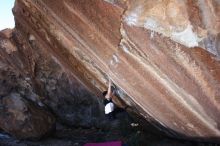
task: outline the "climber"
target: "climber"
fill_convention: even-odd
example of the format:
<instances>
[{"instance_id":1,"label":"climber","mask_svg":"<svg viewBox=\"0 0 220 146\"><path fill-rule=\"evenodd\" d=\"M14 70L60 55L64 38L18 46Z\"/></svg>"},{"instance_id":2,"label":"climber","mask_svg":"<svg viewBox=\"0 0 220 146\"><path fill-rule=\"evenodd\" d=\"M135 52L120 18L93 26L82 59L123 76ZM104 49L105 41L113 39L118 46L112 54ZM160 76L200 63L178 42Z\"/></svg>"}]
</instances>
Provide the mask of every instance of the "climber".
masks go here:
<instances>
[{"instance_id":1,"label":"climber","mask_svg":"<svg viewBox=\"0 0 220 146\"><path fill-rule=\"evenodd\" d=\"M107 118L111 121L115 120L117 116L117 119L121 117L121 118L124 117L123 119L128 119L131 123L129 124L133 127L137 127L138 125L138 123L134 123L134 121L132 117L130 116L129 115L126 110L129 107L126 105L114 95L115 90L114 89L113 84L112 86L112 82L109 78L109 81L108 90L103 92L103 94L104 98L105 98L103 102L104 102L105 108L105 114ZM115 105L117 104L113 103L115 102L121 105L120 106L120 107ZM114 99L114 102L112 100Z\"/></svg>"},{"instance_id":2,"label":"climber","mask_svg":"<svg viewBox=\"0 0 220 146\"><path fill-rule=\"evenodd\" d=\"M114 92L114 89L112 85L112 82L109 78L109 81L108 90L103 92L103 94L104 98L105 98L103 102L104 102L105 108L105 113L106 117L110 120L114 120L115 118L115 114L114 109L115 111L115 105L112 100Z\"/></svg>"}]
</instances>

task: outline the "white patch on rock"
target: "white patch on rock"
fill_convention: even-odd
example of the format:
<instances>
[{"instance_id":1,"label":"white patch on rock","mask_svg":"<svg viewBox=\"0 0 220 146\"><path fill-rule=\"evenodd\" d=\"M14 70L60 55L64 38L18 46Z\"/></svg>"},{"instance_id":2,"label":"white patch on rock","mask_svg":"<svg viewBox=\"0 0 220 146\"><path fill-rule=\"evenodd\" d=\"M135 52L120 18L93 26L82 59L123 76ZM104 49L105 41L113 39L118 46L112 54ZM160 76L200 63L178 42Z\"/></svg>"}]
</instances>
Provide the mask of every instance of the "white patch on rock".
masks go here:
<instances>
[{"instance_id":1,"label":"white patch on rock","mask_svg":"<svg viewBox=\"0 0 220 146\"><path fill-rule=\"evenodd\" d=\"M150 36L151 40L154 36L154 31L151 31Z\"/></svg>"},{"instance_id":2,"label":"white patch on rock","mask_svg":"<svg viewBox=\"0 0 220 146\"><path fill-rule=\"evenodd\" d=\"M179 43L184 45L188 47L193 47L198 46L198 40L197 36L192 30L192 26L189 24L186 28L186 29L181 32L173 32L171 35L171 39L172 39L177 42L179 42Z\"/></svg>"},{"instance_id":3,"label":"white patch on rock","mask_svg":"<svg viewBox=\"0 0 220 146\"><path fill-rule=\"evenodd\" d=\"M115 3L115 0L103 0L106 2L113 4Z\"/></svg>"},{"instance_id":4,"label":"white patch on rock","mask_svg":"<svg viewBox=\"0 0 220 146\"><path fill-rule=\"evenodd\" d=\"M147 18L144 24L145 29L146 28L153 29L153 30L157 28L158 26L158 25L157 21L151 18Z\"/></svg>"},{"instance_id":5,"label":"white patch on rock","mask_svg":"<svg viewBox=\"0 0 220 146\"><path fill-rule=\"evenodd\" d=\"M162 34L167 37L170 37L172 40L188 47L194 47L199 45L199 41L201 41L201 38L198 38L197 34L193 32L192 26L189 21L189 23L185 29L183 31L179 32L175 31L175 27L173 26L165 27L162 25L155 19L153 17L147 16L145 18L141 18L143 10L143 6L139 6L132 11L133 12L129 12L129 14L127 14L124 20L129 26L134 26L143 27L152 31ZM153 34L151 34L151 38L153 38ZM144 20L143 22L141 21ZM143 20L140 20L141 19Z\"/></svg>"},{"instance_id":6,"label":"white patch on rock","mask_svg":"<svg viewBox=\"0 0 220 146\"><path fill-rule=\"evenodd\" d=\"M130 53L128 48L126 46L122 45L122 48L125 53Z\"/></svg>"},{"instance_id":7,"label":"white patch on rock","mask_svg":"<svg viewBox=\"0 0 220 146\"><path fill-rule=\"evenodd\" d=\"M189 23L188 25L184 30L180 32L177 32L173 31L172 33L172 29L165 31L167 29L165 29L158 24L157 21L151 18L147 18L144 24L144 27L153 31L155 31L159 33L161 33L166 36L171 38L173 40L179 43L188 47L193 47L198 46L198 41L199 39L195 33L193 32L192 27ZM168 32L171 31L171 34L165 32ZM151 34L151 38L153 37Z\"/></svg>"},{"instance_id":8,"label":"white patch on rock","mask_svg":"<svg viewBox=\"0 0 220 146\"><path fill-rule=\"evenodd\" d=\"M35 39L34 35L30 34L29 37L29 41L34 41Z\"/></svg>"},{"instance_id":9,"label":"white patch on rock","mask_svg":"<svg viewBox=\"0 0 220 146\"><path fill-rule=\"evenodd\" d=\"M112 61L111 59L110 64L113 65L113 60Z\"/></svg>"},{"instance_id":10,"label":"white patch on rock","mask_svg":"<svg viewBox=\"0 0 220 146\"><path fill-rule=\"evenodd\" d=\"M111 61L110 59L110 64L113 66L118 64L120 62L116 54L113 54Z\"/></svg>"},{"instance_id":11,"label":"white patch on rock","mask_svg":"<svg viewBox=\"0 0 220 146\"><path fill-rule=\"evenodd\" d=\"M126 17L125 18L126 23L131 26L132 25L136 25L138 22L139 17L142 12L142 6L138 6L135 10Z\"/></svg>"},{"instance_id":12,"label":"white patch on rock","mask_svg":"<svg viewBox=\"0 0 220 146\"><path fill-rule=\"evenodd\" d=\"M119 60L117 56L115 55L113 55L113 59L115 63L119 63Z\"/></svg>"}]
</instances>

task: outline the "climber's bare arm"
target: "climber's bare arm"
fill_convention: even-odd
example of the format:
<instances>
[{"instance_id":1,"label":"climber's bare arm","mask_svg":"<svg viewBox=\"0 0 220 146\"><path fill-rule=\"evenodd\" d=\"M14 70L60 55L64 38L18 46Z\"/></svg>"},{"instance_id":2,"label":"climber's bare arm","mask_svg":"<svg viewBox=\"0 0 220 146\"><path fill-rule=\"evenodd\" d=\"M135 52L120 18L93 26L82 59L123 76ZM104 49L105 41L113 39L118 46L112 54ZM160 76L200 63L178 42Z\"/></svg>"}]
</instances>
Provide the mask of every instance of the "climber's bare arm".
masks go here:
<instances>
[{"instance_id":1,"label":"climber's bare arm","mask_svg":"<svg viewBox=\"0 0 220 146\"><path fill-rule=\"evenodd\" d=\"M112 94L111 88L112 84L112 81L109 79L108 91L107 92L106 96L105 96L107 99L111 98Z\"/></svg>"}]
</instances>

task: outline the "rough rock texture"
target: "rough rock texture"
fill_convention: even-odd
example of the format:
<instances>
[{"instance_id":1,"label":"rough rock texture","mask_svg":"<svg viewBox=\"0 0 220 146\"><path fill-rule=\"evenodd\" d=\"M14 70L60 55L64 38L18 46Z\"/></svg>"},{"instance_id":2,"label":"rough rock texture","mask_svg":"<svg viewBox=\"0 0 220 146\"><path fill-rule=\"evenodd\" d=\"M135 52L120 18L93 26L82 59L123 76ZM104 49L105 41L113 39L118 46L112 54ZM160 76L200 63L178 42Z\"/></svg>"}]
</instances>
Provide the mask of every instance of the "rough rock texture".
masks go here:
<instances>
[{"instance_id":1,"label":"rough rock texture","mask_svg":"<svg viewBox=\"0 0 220 146\"><path fill-rule=\"evenodd\" d=\"M111 78L118 89L118 94L122 100L134 110L159 129L172 136L196 138L214 138L219 139L220 134L220 62L218 62L220 49L219 45L220 41L219 33L220 29L219 15L220 11L220 2L216 0L139 0L63 0L56 1L52 0L17 0L14 9L16 25L15 32L16 35L20 34L24 39L20 45L25 44L43 50L41 53L55 60L64 74L68 81L72 82L76 79L83 87L83 93L87 89L98 95L106 88L107 82L107 75ZM58 99L62 100L66 98L53 97L53 91L56 87L56 81L52 80L47 73L44 81L40 79L33 82L33 87L39 95L47 93L52 94L44 97L50 98L47 103L56 110L60 107L55 105L51 101ZM41 65L36 65L36 61L32 55L41 54L36 51L33 53L28 51L28 47L23 47L23 54L25 54L31 63L24 64L27 68L22 70L21 75L26 71L32 81L36 78L36 71L40 77L41 72L38 71ZM61 79L59 74L55 74L55 78ZM13 52L14 49L9 49L7 53ZM67 89L66 92L71 90L65 87L60 89ZM61 92L56 92L55 95L59 96ZM92 98L99 108L95 98ZM63 102L56 102L61 106ZM76 76L73 80L71 75ZM43 56L40 60L45 60ZM48 68L48 73L52 68ZM94 107L89 103L90 107Z\"/></svg>"},{"instance_id":2,"label":"rough rock texture","mask_svg":"<svg viewBox=\"0 0 220 146\"><path fill-rule=\"evenodd\" d=\"M29 103L17 93L13 93L8 96L0 98L0 108L1 106L0 115L0 128L1 128L5 131L12 134L12 135L22 139L31 138L39 138L48 134L54 129L55 123L55 119L53 115L45 110L42 110L34 105Z\"/></svg>"},{"instance_id":3,"label":"rough rock texture","mask_svg":"<svg viewBox=\"0 0 220 146\"><path fill-rule=\"evenodd\" d=\"M188 47L194 47L199 46L203 47L210 52L220 57L219 35L220 29L220 19L219 0L189 0L185 1L177 0L162 0L164 1L156 0L155 1L149 0L135 0L137 1L130 0L128 3L128 9L125 14L124 19L126 23L131 26L141 27L160 33L164 36L168 37L172 40Z\"/></svg>"},{"instance_id":4,"label":"rough rock texture","mask_svg":"<svg viewBox=\"0 0 220 146\"><path fill-rule=\"evenodd\" d=\"M27 99L35 103L39 106L43 108L49 108L56 116L59 121L70 126L93 127L93 126L98 127L105 123L103 111L103 106L100 99L95 96L90 92L78 81L67 71L63 68L55 58L40 46L40 47L35 44L34 38L35 37L31 36L25 40L25 35L18 31L4 30L0 35L0 61L1 64L0 69L0 84L2 88L0 90L0 97L6 96L12 92L16 92L20 94Z\"/></svg>"}]
</instances>

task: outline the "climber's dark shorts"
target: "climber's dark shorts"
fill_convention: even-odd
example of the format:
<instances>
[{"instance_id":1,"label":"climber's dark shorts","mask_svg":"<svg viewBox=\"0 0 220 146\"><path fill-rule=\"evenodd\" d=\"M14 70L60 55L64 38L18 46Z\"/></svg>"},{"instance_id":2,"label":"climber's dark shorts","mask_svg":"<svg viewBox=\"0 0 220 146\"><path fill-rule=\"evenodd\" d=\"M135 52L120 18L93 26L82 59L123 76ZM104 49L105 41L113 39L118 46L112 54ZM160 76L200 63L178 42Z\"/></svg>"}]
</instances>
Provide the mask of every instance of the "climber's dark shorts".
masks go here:
<instances>
[{"instance_id":1,"label":"climber's dark shorts","mask_svg":"<svg viewBox=\"0 0 220 146\"><path fill-rule=\"evenodd\" d=\"M105 114L106 118L111 121L115 119L115 112L114 111L108 114Z\"/></svg>"}]
</instances>

